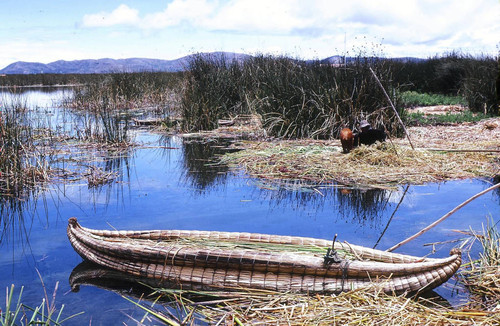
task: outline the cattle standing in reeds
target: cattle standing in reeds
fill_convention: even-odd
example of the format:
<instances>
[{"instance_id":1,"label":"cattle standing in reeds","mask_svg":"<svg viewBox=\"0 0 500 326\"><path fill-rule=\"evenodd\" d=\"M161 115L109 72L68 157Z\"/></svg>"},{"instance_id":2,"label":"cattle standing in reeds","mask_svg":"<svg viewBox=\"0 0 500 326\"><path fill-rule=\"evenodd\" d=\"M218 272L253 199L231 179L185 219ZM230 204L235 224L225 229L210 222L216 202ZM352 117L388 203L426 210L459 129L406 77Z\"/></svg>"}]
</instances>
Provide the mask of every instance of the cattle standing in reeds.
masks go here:
<instances>
[{"instance_id":1,"label":"cattle standing in reeds","mask_svg":"<svg viewBox=\"0 0 500 326\"><path fill-rule=\"evenodd\" d=\"M340 133L340 140L342 145L343 151L343 153L348 153L352 150L354 142L354 136L352 130L348 128L343 128Z\"/></svg>"}]
</instances>

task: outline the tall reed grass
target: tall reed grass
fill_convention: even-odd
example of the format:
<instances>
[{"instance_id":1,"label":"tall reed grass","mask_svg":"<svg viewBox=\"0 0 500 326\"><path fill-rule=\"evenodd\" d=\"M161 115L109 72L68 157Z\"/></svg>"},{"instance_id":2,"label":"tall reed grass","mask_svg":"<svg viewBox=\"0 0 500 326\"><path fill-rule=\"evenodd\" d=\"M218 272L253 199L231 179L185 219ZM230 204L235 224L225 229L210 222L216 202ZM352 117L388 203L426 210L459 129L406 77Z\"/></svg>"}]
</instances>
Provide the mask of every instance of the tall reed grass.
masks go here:
<instances>
[{"instance_id":1,"label":"tall reed grass","mask_svg":"<svg viewBox=\"0 0 500 326\"><path fill-rule=\"evenodd\" d=\"M118 73L101 75L97 75L83 86L75 89L74 93L67 105L75 107L79 109L87 109L100 95L104 94L114 102L120 108L130 109L142 107L166 109L170 114L177 105L178 96L183 86L183 73L166 73L145 72L141 73Z\"/></svg>"},{"instance_id":2,"label":"tall reed grass","mask_svg":"<svg viewBox=\"0 0 500 326\"><path fill-rule=\"evenodd\" d=\"M314 61L310 62L284 57L278 57L267 55L257 55L242 62L226 60L224 56L214 56L200 54L193 57L187 75L187 83L182 101L182 109L185 130L214 129L217 125L217 120L240 114L259 114L263 120L263 125L271 136L290 138L301 138L308 137L328 139L336 137L340 128L347 126L352 127L362 119L368 119L376 127L385 126L389 131L398 132L399 128L382 92L369 70L371 66L377 73L389 94L396 95L391 83L391 73L386 67L386 62L373 57L358 57L341 66Z\"/></svg>"},{"instance_id":3,"label":"tall reed grass","mask_svg":"<svg viewBox=\"0 0 500 326\"><path fill-rule=\"evenodd\" d=\"M109 89L103 88L96 84L91 84L83 90L76 92L73 103L76 101L77 115L77 123L80 127L77 134L79 140L101 143L119 145L125 145L130 141L128 132L130 119L123 101Z\"/></svg>"},{"instance_id":4,"label":"tall reed grass","mask_svg":"<svg viewBox=\"0 0 500 326\"><path fill-rule=\"evenodd\" d=\"M128 132L132 115L142 114L166 119L177 115L176 110L178 106L179 96L183 85L181 73L154 73L122 73L108 74L103 77L97 78L84 86L76 88L71 97L65 101L65 106L74 108L80 115L82 130L79 134L80 139L111 144L126 144L130 139Z\"/></svg>"},{"instance_id":5,"label":"tall reed grass","mask_svg":"<svg viewBox=\"0 0 500 326\"><path fill-rule=\"evenodd\" d=\"M0 116L0 195L6 196L20 197L23 192L33 187L37 182L41 181L48 180L48 166L43 153L39 148L36 148L36 141L39 135L33 127L29 111L27 107L27 101L25 97L15 94L1 99Z\"/></svg>"}]
</instances>

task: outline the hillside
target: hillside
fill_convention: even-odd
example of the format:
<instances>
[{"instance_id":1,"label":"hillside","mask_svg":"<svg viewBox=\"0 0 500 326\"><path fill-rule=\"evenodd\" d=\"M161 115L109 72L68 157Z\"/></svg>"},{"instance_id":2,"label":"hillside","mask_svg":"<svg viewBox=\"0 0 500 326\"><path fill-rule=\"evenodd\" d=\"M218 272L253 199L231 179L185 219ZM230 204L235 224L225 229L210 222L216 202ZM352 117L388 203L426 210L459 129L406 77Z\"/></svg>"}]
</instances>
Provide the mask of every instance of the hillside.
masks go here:
<instances>
[{"instance_id":1,"label":"hillside","mask_svg":"<svg viewBox=\"0 0 500 326\"><path fill-rule=\"evenodd\" d=\"M46 64L35 62L27 62L19 61L11 64L0 70L0 74L40 74L44 73L71 74L100 73L127 72L155 72L160 71L169 72L184 71L193 55L189 55L184 57L172 60L151 59L145 58L111 59L110 58L66 61L60 60ZM228 60L244 60L249 55L227 52L212 52L205 55L218 56L224 55Z\"/></svg>"},{"instance_id":2,"label":"hillside","mask_svg":"<svg viewBox=\"0 0 500 326\"><path fill-rule=\"evenodd\" d=\"M35 62L29 62L19 61L11 64L0 70L0 74L79 74L102 73L131 72L175 72L182 71L186 69L190 60L197 55L203 55L212 56L217 58L223 56L229 61L237 60L242 61L252 56L251 55L230 52L215 52L209 53L194 54L171 60L140 58L114 59L109 58L80 60L68 61L60 60L46 64ZM345 57L336 55L320 60L323 64L341 64L345 61L349 62L357 59L353 57ZM393 58L390 60L396 60L405 62L410 61L417 61L425 59L405 57L406 58Z\"/></svg>"}]
</instances>

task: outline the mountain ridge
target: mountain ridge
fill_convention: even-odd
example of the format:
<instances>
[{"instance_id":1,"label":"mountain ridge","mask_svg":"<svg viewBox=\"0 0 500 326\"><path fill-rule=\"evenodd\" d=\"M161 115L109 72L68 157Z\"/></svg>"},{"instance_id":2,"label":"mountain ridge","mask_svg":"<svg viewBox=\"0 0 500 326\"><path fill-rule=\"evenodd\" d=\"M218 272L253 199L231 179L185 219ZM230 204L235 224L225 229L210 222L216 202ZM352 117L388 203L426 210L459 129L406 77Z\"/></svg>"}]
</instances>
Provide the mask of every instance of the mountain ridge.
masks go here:
<instances>
[{"instance_id":1,"label":"mountain ridge","mask_svg":"<svg viewBox=\"0 0 500 326\"><path fill-rule=\"evenodd\" d=\"M115 59L109 58L74 60L59 60L45 64L38 62L17 61L0 70L0 74L80 74L126 72L176 72L186 70L189 63L192 58L198 55L205 55L214 56L219 58L223 56L230 61L236 60L241 61L251 57L251 55L232 52L212 52L208 53L203 53L193 54L170 60L145 58L137 58ZM337 64L341 63L344 59L349 60L353 58L346 58L336 55L319 60L324 63ZM392 58L395 60L422 60L424 59L410 58Z\"/></svg>"}]
</instances>

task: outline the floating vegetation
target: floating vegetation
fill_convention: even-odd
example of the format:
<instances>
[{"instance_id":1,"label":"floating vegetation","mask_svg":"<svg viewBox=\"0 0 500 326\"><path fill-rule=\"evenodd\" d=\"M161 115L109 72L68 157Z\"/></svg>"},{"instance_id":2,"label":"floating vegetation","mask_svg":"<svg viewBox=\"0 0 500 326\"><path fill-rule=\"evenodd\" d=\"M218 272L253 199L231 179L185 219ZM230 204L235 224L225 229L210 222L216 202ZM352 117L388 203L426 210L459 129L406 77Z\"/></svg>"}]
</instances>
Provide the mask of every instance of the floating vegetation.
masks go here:
<instances>
[{"instance_id":1,"label":"floating vegetation","mask_svg":"<svg viewBox=\"0 0 500 326\"><path fill-rule=\"evenodd\" d=\"M491 159L491 155L487 153L453 153L433 152L425 150L412 150L406 146L383 143L373 146L360 146L347 155L342 155L338 147L327 144L312 144L308 145L295 142L278 142L274 143L246 143L243 151L225 154L220 162L242 168L252 176L267 179L302 179L320 183L329 182L335 182L348 185L353 184L378 187L389 186L412 183L419 184L454 179L484 176L492 176L498 167Z\"/></svg>"},{"instance_id":2,"label":"floating vegetation","mask_svg":"<svg viewBox=\"0 0 500 326\"><path fill-rule=\"evenodd\" d=\"M89 168L86 174L87 175L88 185L89 188L101 186L109 183L115 180L118 176L118 172L116 171L106 171L101 168L92 166L89 166Z\"/></svg>"},{"instance_id":3,"label":"floating vegetation","mask_svg":"<svg viewBox=\"0 0 500 326\"><path fill-rule=\"evenodd\" d=\"M240 142L237 147L244 150L226 154L221 158L221 163L228 164L234 168L240 168L254 177L273 180L288 179L300 179L319 183L332 182L350 185L381 187L412 183L417 184L447 180L477 177L494 177L500 170L500 163L498 159L500 128L488 128L494 119L490 119L479 123L447 127L414 127L410 129L412 140L420 148L413 150L401 139L369 146L360 146L344 156L338 142L306 140L259 142Z\"/></svg>"},{"instance_id":4,"label":"floating vegetation","mask_svg":"<svg viewBox=\"0 0 500 326\"><path fill-rule=\"evenodd\" d=\"M266 131L262 128L262 118L258 115L238 115L230 119L222 119L218 120L218 128L211 130L207 130L194 133L185 133L181 136L190 139L264 139L267 135Z\"/></svg>"},{"instance_id":5,"label":"floating vegetation","mask_svg":"<svg viewBox=\"0 0 500 326\"><path fill-rule=\"evenodd\" d=\"M37 192L42 184L49 182L69 182L87 180L89 187L93 188L107 184L119 177L120 166L112 163L118 156L119 160L128 155L127 151L131 145L127 123L111 109L112 104L108 99L104 99L97 105L94 114L73 115L68 121L65 116L64 126L53 127L49 119L45 120L38 115L35 109L30 108L25 97L14 90L1 98L0 123L0 199L2 204L6 204L8 199L23 200ZM11 211L6 209L2 209L2 216L10 216L3 214Z\"/></svg>"}]
</instances>

